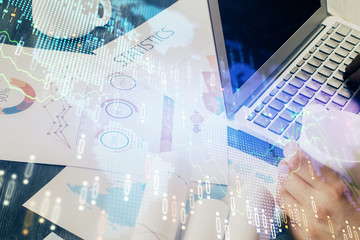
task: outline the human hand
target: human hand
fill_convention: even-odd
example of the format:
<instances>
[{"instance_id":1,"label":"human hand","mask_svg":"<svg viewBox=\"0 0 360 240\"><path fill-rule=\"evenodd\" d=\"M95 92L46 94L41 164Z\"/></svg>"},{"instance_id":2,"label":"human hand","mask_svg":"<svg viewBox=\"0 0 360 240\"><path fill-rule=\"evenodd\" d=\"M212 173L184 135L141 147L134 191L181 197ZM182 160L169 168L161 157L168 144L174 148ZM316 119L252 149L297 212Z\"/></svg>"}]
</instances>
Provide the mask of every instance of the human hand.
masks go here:
<instances>
[{"instance_id":1,"label":"human hand","mask_svg":"<svg viewBox=\"0 0 360 240\"><path fill-rule=\"evenodd\" d=\"M360 53L359 55L355 57L351 63L346 67L346 71L344 75L344 79L349 79L347 83L347 85L352 91L356 91L360 85Z\"/></svg>"},{"instance_id":2,"label":"human hand","mask_svg":"<svg viewBox=\"0 0 360 240\"><path fill-rule=\"evenodd\" d=\"M324 166L316 168L316 163L308 156L298 148L296 142L292 142L285 147L284 151L285 159L280 162L279 167L279 178L281 179L278 185L279 196L277 198L277 203L285 212L287 216L288 225L295 239L344 239L343 235L348 236L345 239L359 239L360 233L360 207L359 190L345 182L338 174L331 169ZM288 172L283 173L284 169Z\"/></svg>"}]
</instances>

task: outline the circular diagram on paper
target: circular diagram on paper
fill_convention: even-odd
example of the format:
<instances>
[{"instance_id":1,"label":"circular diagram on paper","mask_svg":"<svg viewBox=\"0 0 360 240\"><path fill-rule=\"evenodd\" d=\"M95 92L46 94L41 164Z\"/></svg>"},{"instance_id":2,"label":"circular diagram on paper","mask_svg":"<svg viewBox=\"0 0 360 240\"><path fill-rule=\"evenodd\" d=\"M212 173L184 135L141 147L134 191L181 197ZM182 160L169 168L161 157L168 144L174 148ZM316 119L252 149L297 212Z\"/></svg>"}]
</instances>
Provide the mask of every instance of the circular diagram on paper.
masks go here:
<instances>
[{"instance_id":1,"label":"circular diagram on paper","mask_svg":"<svg viewBox=\"0 0 360 240\"><path fill-rule=\"evenodd\" d=\"M102 134L100 138L101 143L106 147L110 149L116 150L120 150L123 149L129 145L130 141L128 137L128 136L121 132L117 131L110 131Z\"/></svg>"},{"instance_id":2,"label":"circular diagram on paper","mask_svg":"<svg viewBox=\"0 0 360 240\"><path fill-rule=\"evenodd\" d=\"M8 115L13 114L19 113L27 109L32 106L35 101L36 94L33 88L28 84L21 80L11 78L10 87L7 83L1 82L0 87L0 114ZM13 88L21 89L19 90L15 89Z\"/></svg>"},{"instance_id":3,"label":"circular diagram on paper","mask_svg":"<svg viewBox=\"0 0 360 240\"><path fill-rule=\"evenodd\" d=\"M133 114L134 110L132 106L127 103L119 101L115 102L112 102L106 105L105 110L108 115L114 118L120 119L124 119L129 117Z\"/></svg>"},{"instance_id":4,"label":"circular diagram on paper","mask_svg":"<svg viewBox=\"0 0 360 240\"><path fill-rule=\"evenodd\" d=\"M132 78L126 75L118 74L120 75L116 75L112 77L111 76L110 83L115 89L122 90L130 90L136 87L136 81Z\"/></svg>"}]
</instances>

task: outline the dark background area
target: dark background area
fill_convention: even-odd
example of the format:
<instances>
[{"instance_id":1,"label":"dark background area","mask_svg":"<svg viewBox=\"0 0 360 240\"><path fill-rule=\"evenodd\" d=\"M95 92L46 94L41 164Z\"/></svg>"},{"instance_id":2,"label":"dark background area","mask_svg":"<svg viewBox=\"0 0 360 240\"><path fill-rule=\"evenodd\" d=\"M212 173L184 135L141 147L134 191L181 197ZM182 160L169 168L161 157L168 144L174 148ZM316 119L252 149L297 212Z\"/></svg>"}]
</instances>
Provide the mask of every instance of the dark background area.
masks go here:
<instances>
[{"instance_id":1,"label":"dark background area","mask_svg":"<svg viewBox=\"0 0 360 240\"><path fill-rule=\"evenodd\" d=\"M22 205L58 174L64 167L41 164L34 164L33 172L28 179L29 183L24 185L25 172L28 163L23 163L4 161L0 161L0 171L4 171L4 175L0 179L0 183L2 182L0 189L0 240L18 240L22 239L27 240L41 240L43 239L52 232L50 228L53 224L45 219L44 223L39 223L40 216L22 206ZM81 239L61 228L57 226L53 232L65 239L74 240ZM15 182L13 193L11 195L6 193L8 191L11 181ZM28 234L24 236L23 231L27 228ZM9 204L5 206L4 201L9 199ZM13 179L12 175L16 175L16 179ZM31 226L27 226L29 222Z\"/></svg>"}]
</instances>

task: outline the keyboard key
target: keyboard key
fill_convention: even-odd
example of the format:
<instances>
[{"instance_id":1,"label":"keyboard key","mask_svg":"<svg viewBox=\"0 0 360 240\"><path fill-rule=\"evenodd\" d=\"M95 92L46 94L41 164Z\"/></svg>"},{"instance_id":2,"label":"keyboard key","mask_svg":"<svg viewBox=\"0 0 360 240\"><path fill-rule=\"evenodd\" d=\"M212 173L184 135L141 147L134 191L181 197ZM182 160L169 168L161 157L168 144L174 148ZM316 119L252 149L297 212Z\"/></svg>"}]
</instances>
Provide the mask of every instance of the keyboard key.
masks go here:
<instances>
[{"instance_id":1,"label":"keyboard key","mask_svg":"<svg viewBox=\"0 0 360 240\"><path fill-rule=\"evenodd\" d=\"M331 98L332 97L322 92L320 92L316 95L315 99L325 104L328 103Z\"/></svg>"},{"instance_id":2,"label":"keyboard key","mask_svg":"<svg viewBox=\"0 0 360 240\"><path fill-rule=\"evenodd\" d=\"M307 87L305 88L303 88L300 92L301 95L306 97L310 99L314 96L316 91L314 91L311 89ZM315 83L317 84L316 81ZM319 87L320 89L320 86Z\"/></svg>"},{"instance_id":3,"label":"keyboard key","mask_svg":"<svg viewBox=\"0 0 360 240\"><path fill-rule=\"evenodd\" d=\"M294 100L294 102L300 104L298 105L305 106L309 101L309 99L301 95L297 95Z\"/></svg>"},{"instance_id":4,"label":"keyboard key","mask_svg":"<svg viewBox=\"0 0 360 240\"><path fill-rule=\"evenodd\" d=\"M327 59L328 55L319 51L318 52L314 54L314 57L322 61L325 61Z\"/></svg>"},{"instance_id":5,"label":"keyboard key","mask_svg":"<svg viewBox=\"0 0 360 240\"><path fill-rule=\"evenodd\" d=\"M335 29L341 24L337 22L331 27L334 29Z\"/></svg>"},{"instance_id":6,"label":"keyboard key","mask_svg":"<svg viewBox=\"0 0 360 240\"><path fill-rule=\"evenodd\" d=\"M353 45L357 45L359 42L360 41L356 38L352 36L351 36L345 41Z\"/></svg>"},{"instance_id":7,"label":"keyboard key","mask_svg":"<svg viewBox=\"0 0 360 240\"><path fill-rule=\"evenodd\" d=\"M307 81L310 77L311 75L303 71L300 71L295 77L303 81Z\"/></svg>"},{"instance_id":8,"label":"keyboard key","mask_svg":"<svg viewBox=\"0 0 360 240\"><path fill-rule=\"evenodd\" d=\"M284 103L280 101L275 99L275 100L272 101L269 105L269 107L274 109L275 110L279 112L283 109L285 104Z\"/></svg>"},{"instance_id":9,"label":"keyboard key","mask_svg":"<svg viewBox=\"0 0 360 240\"><path fill-rule=\"evenodd\" d=\"M331 39L330 39L326 41L325 44L325 45L334 49L340 44L336 41Z\"/></svg>"},{"instance_id":10,"label":"keyboard key","mask_svg":"<svg viewBox=\"0 0 360 240\"><path fill-rule=\"evenodd\" d=\"M297 66L300 67L304 65L305 61L303 59L301 60L297 63Z\"/></svg>"},{"instance_id":11,"label":"keyboard key","mask_svg":"<svg viewBox=\"0 0 360 240\"><path fill-rule=\"evenodd\" d=\"M338 48L340 49L337 49L335 53L338 55L343 57L344 58L348 56L349 52L346 50L342 48Z\"/></svg>"},{"instance_id":12,"label":"keyboard key","mask_svg":"<svg viewBox=\"0 0 360 240\"><path fill-rule=\"evenodd\" d=\"M308 88L314 91L318 91L321 87L321 84L313 80L309 82L306 86Z\"/></svg>"},{"instance_id":13,"label":"keyboard key","mask_svg":"<svg viewBox=\"0 0 360 240\"><path fill-rule=\"evenodd\" d=\"M317 47L321 46L321 45L323 41L321 40L320 40L314 45Z\"/></svg>"},{"instance_id":14,"label":"keyboard key","mask_svg":"<svg viewBox=\"0 0 360 240\"><path fill-rule=\"evenodd\" d=\"M327 33L326 35L325 33L321 39L323 41L325 41L328 37Z\"/></svg>"},{"instance_id":15,"label":"keyboard key","mask_svg":"<svg viewBox=\"0 0 360 240\"><path fill-rule=\"evenodd\" d=\"M353 113L358 114L360 110L360 102L357 101L357 99L360 99L360 90L356 95L347 105L344 110L348 112L352 112Z\"/></svg>"},{"instance_id":16,"label":"keyboard key","mask_svg":"<svg viewBox=\"0 0 360 240\"><path fill-rule=\"evenodd\" d=\"M311 74L315 73L316 70L317 69L309 64L307 64L302 68L302 72L303 71L307 73Z\"/></svg>"},{"instance_id":17,"label":"keyboard key","mask_svg":"<svg viewBox=\"0 0 360 240\"><path fill-rule=\"evenodd\" d=\"M342 110L342 107L340 105L333 103L335 102L330 102L326 107L327 109L332 110Z\"/></svg>"},{"instance_id":18,"label":"keyboard key","mask_svg":"<svg viewBox=\"0 0 360 240\"><path fill-rule=\"evenodd\" d=\"M281 118L289 122L292 122L295 118L298 115L294 113L285 109L279 116Z\"/></svg>"},{"instance_id":19,"label":"keyboard key","mask_svg":"<svg viewBox=\"0 0 360 240\"><path fill-rule=\"evenodd\" d=\"M350 60L351 59L354 59L358 54L359 53L353 52L349 55Z\"/></svg>"},{"instance_id":20,"label":"keyboard key","mask_svg":"<svg viewBox=\"0 0 360 240\"><path fill-rule=\"evenodd\" d=\"M289 83L291 85L299 89L304 85L304 82L296 78L292 79Z\"/></svg>"},{"instance_id":21,"label":"keyboard key","mask_svg":"<svg viewBox=\"0 0 360 240\"><path fill-rule=\"evenodd\" d=\"M265 117L270 118L268 119L273 119L277 116L278 112L275 110L269 107L268 107L264 109L261 114Z\"/></svg>"},{"instance_id":22,"label":"keyboard key","mask_svg":"<svg viewBox=\"0 0 360 240\"><path fill-rule=\"evenodd\" d=\"M300 105L294 102L292 102L285 108L292 112L296 114L300 113L300 111L301 111L303 107Z\"/></svg>"},{"instance_id":23,"label":"keyboard key","mask_svg":"<svg viewBox=\"0 0 360 240\"><path fill-rule=\"evenodd\" d=\"M316 104L324 106L326 105L320 101L316 99L315 99L310 103L312 104Z\"/></svg>"},{"instance_id":24,"label":"keyboard key","mask_svg":"<svg viewBox=\"0 0 360 240\"><path fill-rule=\"evenodd\" d=\"M337 104L342 107L346 106L344 105L349 101L345 98L340 96L340 95L336 95L338 96L335 96L333 100L331 101Z\"/></svg>"},{"instance_id":25,"label":"keyboard key","mask_svg":"<svg viewBox=\"0 0 360 240\"><path fill-rule=\"evenodd\" d=\"M264 105L263 104L259 104L255 109L254 111L258 113L264 108Z\"/></svg>"},{"instance_id":26,"label":"keyboard key","mask_svg":"<svg viewBox=\"0 0 360 240\"><path fill-rule=\"evenodd\" d=\"M281 92L276 96L276 100L277 99L282 102L284 103L288 103L291 99L291 96L285 93L285 92Z\"/></svg>"},{"instance_id":27,"label":"keyboard key","mask_svg":"<svg viewBox=\"0 0 360 240\"><path fill-rule=\"evenodd\" d=\"M351 64L352 60L353 59L348 58L344 61L344 65L347 66Z\"/></svg>"},{"instance_id":28,"label":"keyboard key","mask_svg":"<svg viewBox=\"0 0 360 240\"><path fill-rule=\"evenodd\" d=\"M269 128L269 130L279 135L281 135L289 125L289 123L280 118L277 119L273 122Z\"/></svg>"},{"instance_id":29,"label":"keyboard key","mask_svg":"<svg viewBox=\"0 0 360 240\"><path fill-rule=\"evenodd\" d=\"M351 36L356 37L354 38L360 39L360 32L353 30L353 33L352 31Z\"/></svg>"},{"instance_id":30,"label":"keyboard key","mask_svg":"<svg viewBox=\"0 0 360 240\"><path fill-rule=\"evenodd\" d=\"M317 74L315 74L312 78L313 80L317 82L322 84L326 82L327 78L327 77L324 76L319 74L318 72Z\"/></svg>"},{"instance_id":31,"label":"keyboard key","mask_svg":"<svg viewBox=\"0 0 360 240\"><path fill-rule=\"evenodd\" d=\"M332 35L331 38L333 40L337 41L338 42L342 42L344 38L344 37L336 33Z\"/></svg>"},{"instance_id":32,"label":"keyboard key","mask_svg":"<svg viewBox=\"0 0 360 240\"><path fill-rule=\"evenodd\" d=\"M328 85L324 85L321 91L327 94L328 95L333 96L335 94L336 90L336 88L334 88Z\"/></svg>"},{"instance_id":33,"label":"keyboard key","mask_svg":"<svg viewBox=\"0 0 360 240\"><path fill-rule=\"evenodd\" d=\"M344 78L343 73L339 72L341 71L336 71L335 73L334 71L333 77L338 80L344 82L345 81Z\"/></svg>"},{"instance_id":34,"label":"keyboard key","mask_svg":"<svg viewBox=\"0 0 360 240\"><path fill-rule=\"evenodd\" d=\"M310 53L314 53L317 49L317 47L314 47L309 50Z\"/></svg>"},{"instance_id":35,"label":"keyboard key","mask_svg":"<svg viewBox=\"0 0 360 240\"><path fill-rule=\"evenodd\" d=\"M343 63L341 62L345 59L339 55L335 54L333 55L332 55L330 59L334 62L338 64Z\"/></svg>"},{"instance_id":36,"label":"keyboard key","mask_svg":"<svg viewBox=\"0 0 360 240\"><path fill-rule=\"evenodd\" d=\"M326 68L324 66L320 68L318 72L319 73L324 76L327 77L331 77L329 76L333 73L332 72L330 69Z\"/></svg>"},{"instance_id":37,"label":"keyboard key","mask_svg":"<svg viewBox=\"0 0 360 240\"><path fill-rule=\"evenodd\" d=\"M270 124L271 120L268 118L261 115L259 116L258 116L254 122L256 124L264 128L265 128Z\"/></svg>"},{"instance_id":38,"label":"keyboard key","mask_svg":"<svg viewBox=\"0 0 360 240\"><path fill-rule=\"evenodd\" d=\"M285 81L281 81L277 86L278 89L279 87L279 89L283 87L284 86L286 82Z\"/></svg>"},{"instance_id":39,"label":"keyboard key","mask_svg":"<svg viewBox=\"0 0 360 240\"><path fill-rule=\"evenodd\" d=\"M339 71L343 73L347 72L346 71L346 65L342 65L339 67Z\"/></svg>"},{"instance_id":40,"label":"keyboard key","mask_svg":"<svg viewBox=\"0 0 360 240\"><path fill-rule=\"evenodd\" d=\"M325 67L333 71L335 71L338 66L340 65L330 60L329 60L325 63Z\"/></svg>"},{"instance_id":41,"label":"keyboard key","mask_svg":"<svg viewBox=\"0 0 360 240\"><path fill-rule=\"evenodd\" d=\"M353 94L350 90L343 88L341 88L338 92L339 95L347 99L350 99L351 98Z\"/></svg>"},{"instance_id":42,"label":"keyboard key","mask_svg":"<svg viewBox=\"0 0 360 240\"><path fill-rule=\"evenodd\" d=\"M329 35L334 32L334 29L332 28L328 30L327 33Z\"/></svg>"},{"instance_id":43,"label":"keyboard key","mask_svg":"<svg viewBox=\"0 0 360 240\"><path fill-rule=\"evenodd\" d=\"M305 60L309 59L309 58L311 55L312 54L308 53L304 55L303 59Z\"/></svg>"},{"instance_id":44,"label":"keyboard key","mask_svg":"<svg viewBox=\"0 0 360 240\"><path fill-rule=\"evenodd\" d=\"M286 85L283 90L283 92L284 92L292 96L293 96L297 93L298 89L298 88L295 87L290 85Z\"/></svg>"},{"instance_id":45,"label":"keyboard key","mask_svg":"<svg viewBox=\"0 0 360 240\"><path fill-rule=\"evenodd\" d=\"M341 87L342 83L342 82L335 79L336 78L332 78L328 80L327 84L337 89L339 89Z\"/></svg>"},{"instance_id":46,"label":"keyboard key","mask_svg":"<svg viewBox=\"0 0 360 240\"><path fill-rule=\"evenodd\" d=\"M272 90L269 95L273 97L274 96L278 93L279 90L276 88Z\"/></svg>"},{"instance_id":47,"label":"keyboard key","mask_svg":"<svg viewBox=\"0 0 360 240\"><path fill-rule=\"evenodd\" d=\"M296 73L299 68L295 66L290 72L292 74Z\"/></svg>"},{"instance_id":48,"label":"keyboard key","mask_svg":"<svg viewBox=\"0 0 360 240\"><path fill-rule=\"evenodd\" d=\"M341 48L342 48L350 52L351 51L352 51L354 47L355 46L349 43L345 42L346 43L341 44Z\"/></svg>"},{"instance_id":49,"label":"keyboard key","mask_svg":"<svg viewBox=\"0 0 360 240\"><path fill-rule=\"evenodd\" d=\"M320 51L328 55L330 55L333 51L333 49L329 47L324 45L324 47L323 45L320 49Z\"/></svg>"},{"instance_id":50,"label":"keyboard key","mask_svg":"<svg viewBox=\"0 0 360 240\"><path fill-rule=\"evenodd\" d=\"M290 79L292 75L291 74L287 74L284 78L283 80L286 81L290 80Z\"/></svg>"},{"instance_id":51,"label":"keyboard key","mask_svg":"<svg viewBox=\"0 0 360 240\"><path fill-rule=\"evenodd\" d=\"M317 68L321 66L322 63L323 62L313 57L309 60L308 64L310 64L312 66Z\"/></svg>"},{"instance_id":52,"label":"keyboard key","mask_svg":"<svg viewBox=\"0 0 360 240\"><path fill-rule=\"evenodd\" d=\"M351 29L351 28L348 27L343 25L340 25L338 29L336 29L336 33L337 33L345 37L346 36L350 33Z\"/></svg>"},{"instance_id":53,"label":"keyboard key","mask_svg":"<svg viewBox=\"0 0 360 240\"><path fill-rule=\"evenodd\" d=\"M283 137L290 140L293 139L298 140L300 136L301 132L301 130L302 126L300 124L296 123L295 123L293 124L292 124L284 134Z\"/></svg>"},{"instance_id":54,"label":"keyboard key","mask_svg":"<svg viewBox=\"0 0 360 240\"><path fill-rule=\"evenodd\" d=\"M301 126L303 121L303 116L301 113L297 119L296 118L296 123L300 124Z\"/></svg>"},{"instance_id":55,"label":"keyboard key","mask_svg":"<svg viewBox=\"0 0 360 240\"><path fill-rule=\"evenodd\" d=\"M356 47L354 51L357 53L360 53L360 46Z\"/></svg>"},{"instance_id":56,"label":"keyboard key","mask_svg":"<svg viewBox=\"0 0 360 240\"><path fill-rule=\"evenodd\" d=\"M254 112L253 112L248 116L247 120L250 121L252 121L256 116L257 114Z\"/></svg>"},{"instance_id":57,"label":"keyboard key","mask_svg":"<svg viewBox=\"0 0 360 240\"><path fill-rule=\"evenodd\" d=\"M271 98L272 97L268 96L261 102L264 104L266 104L270 102Z\"/></svg>"}]
</instances>

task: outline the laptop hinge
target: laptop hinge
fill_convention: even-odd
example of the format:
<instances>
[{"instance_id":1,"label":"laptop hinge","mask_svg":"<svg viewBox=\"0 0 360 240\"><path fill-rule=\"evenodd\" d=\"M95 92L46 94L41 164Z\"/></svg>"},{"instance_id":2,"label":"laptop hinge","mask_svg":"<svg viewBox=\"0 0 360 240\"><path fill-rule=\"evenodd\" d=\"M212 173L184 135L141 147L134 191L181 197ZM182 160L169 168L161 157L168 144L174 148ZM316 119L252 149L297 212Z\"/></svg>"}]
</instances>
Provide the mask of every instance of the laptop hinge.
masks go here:
<instances>
[{"instance_id":1,"label":"laptop hinge","mask_svg":"<svg viewBox=\"0 0 360 240\"><path fill-rule=\"evenodd\" d=\"M268 83L267 84L264 88L264 86L260 86L254 93L257 97L253 98L249 98L244 104L244 106L246 106L250 108L260 97L277 79L288 67L288 66L292 64L297 57L302 53L305 48L309 46L314 39L322 32L325 27L325 25L319 25L310 35L309 33L309 37L304 40L290 55L280 66L274 73L270 75L268 79L274 79L271 81L264 81Z\"/></svg>"}]
</instances>

